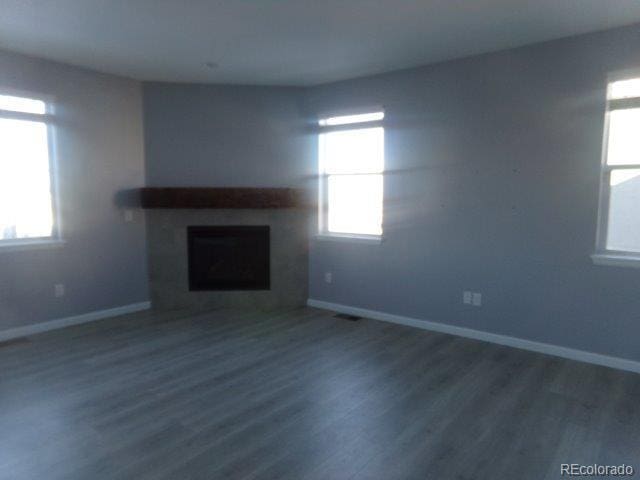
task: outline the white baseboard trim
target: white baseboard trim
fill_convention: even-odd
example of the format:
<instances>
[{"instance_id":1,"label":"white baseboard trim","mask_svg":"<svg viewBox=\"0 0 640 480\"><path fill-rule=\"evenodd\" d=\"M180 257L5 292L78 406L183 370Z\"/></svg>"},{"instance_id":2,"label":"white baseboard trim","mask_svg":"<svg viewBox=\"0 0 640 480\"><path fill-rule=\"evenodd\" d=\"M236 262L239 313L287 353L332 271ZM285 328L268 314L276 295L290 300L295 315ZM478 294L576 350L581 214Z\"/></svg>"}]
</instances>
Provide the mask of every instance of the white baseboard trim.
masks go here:
<instances>
[{"instance_id":1,"label":"white baseboard trim","mask_svg":"<svg viewBox=\"0 0 640 480\"><path fill-rule=\"evenodd\" d=\"M474 339L555 356L632 372L640 373L640 362L560 346L477 330L424 320L339 304L313 299L307 299L307 305L312 307L374 319L418 328L443 333Z\"/></svg>"},{"instance_id":2,"label":"white baseboard trim","mask_svg":"<svg viewBox=\"0 0 640 480\"><path fill-rule=\"evenodd\" d=\"M36 334L48 331L85 323L135 312L146 310L151 308L151 301L146 301L103 310L95 311L73 316L38 323L25 326L8 329L0 331L0 341L4 341Z\"/></svg>"}]
</instances>

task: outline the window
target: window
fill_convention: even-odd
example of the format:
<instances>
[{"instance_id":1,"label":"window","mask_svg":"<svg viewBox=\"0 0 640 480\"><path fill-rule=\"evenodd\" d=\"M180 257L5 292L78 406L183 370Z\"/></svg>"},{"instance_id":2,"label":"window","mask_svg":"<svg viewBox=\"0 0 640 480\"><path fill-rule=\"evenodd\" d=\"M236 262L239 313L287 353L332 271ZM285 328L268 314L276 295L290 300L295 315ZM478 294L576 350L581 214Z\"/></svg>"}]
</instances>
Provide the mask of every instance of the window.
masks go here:
<instances>
[{"instance_id":1,"label":"window","mask_svg":"<svg viewBox=\"0 0 640 480\"><path fill-rule=\"evenodd\" d=\"M381 123L385 113L381 111L361 114L324 118L319 121L320 130L319 141L320 196L319 229L321 235L337 237L354 237L379 239L382 234L383 199L384 145L384 129Z\"/></svg>"},{"instance_id":2,"label":"window","mask_svg":"<svg viewBox=\"0 0 640 480\"><path fill-rule=\"evenodd\" d=\"M42 99L0 94L0 248L9 245L47 241L55 239L58 233L54 213L54 198L52 190L50 124L51 115L49 105Z\"/></svg>"},{"instance_id":3,"label":"window","mask_svg":"<svg viewBox=\"0 0 640 480\"><path fill-rule=\"evenodd\" d=\"M607 116L601 180L601 188L597 251L593 258L596 263L640 266L640 106L640 78L615 81L609 84Z\"/></svg>"}]
</instances>

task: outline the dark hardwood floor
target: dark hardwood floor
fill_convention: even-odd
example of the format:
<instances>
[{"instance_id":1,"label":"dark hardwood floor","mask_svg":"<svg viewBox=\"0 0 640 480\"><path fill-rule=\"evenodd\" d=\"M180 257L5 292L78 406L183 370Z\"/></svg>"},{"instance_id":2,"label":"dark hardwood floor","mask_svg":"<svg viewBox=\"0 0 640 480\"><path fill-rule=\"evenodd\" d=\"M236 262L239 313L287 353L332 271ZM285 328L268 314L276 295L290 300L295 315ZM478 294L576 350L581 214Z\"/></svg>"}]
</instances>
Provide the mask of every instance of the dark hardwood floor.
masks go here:
<instances>
[{"instance_id":1,"label":"dark hardwood floor","mask_svg":"<svg viewBox=\"0 0 640 480\"><path fill-rule=\"evenodd\" d=\"M148 312L47 333L23 341L0 344L0 479L385 479L532 479L559 478L561 463L630 464L640 469L640 376L495 345L370 320L348 321L319 310L304 309L270 314L221 311L204 314Z\"/></svg>"}]
</instances>

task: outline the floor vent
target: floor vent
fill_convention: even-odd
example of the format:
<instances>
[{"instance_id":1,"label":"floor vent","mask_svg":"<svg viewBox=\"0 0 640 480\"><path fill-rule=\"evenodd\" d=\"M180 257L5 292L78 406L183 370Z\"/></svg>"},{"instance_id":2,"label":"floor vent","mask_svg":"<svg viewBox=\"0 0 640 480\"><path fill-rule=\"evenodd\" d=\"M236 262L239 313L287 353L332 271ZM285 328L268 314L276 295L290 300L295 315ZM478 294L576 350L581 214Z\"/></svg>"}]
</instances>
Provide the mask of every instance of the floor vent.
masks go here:
<instances>
[{"instance_id":1,"label":"floor vent","mask_svg":"<svg viewBox=\"0 0 640 480\"><path fill-rule=\"evenodd\" d=\"M21 344L30 343L29 339L25 337L19 337L21 338L17 338L9 340L4 341L0 341L0 348L8 347Z\"/></svg>"},{"instance_id":2,"label":"floor vent","mask_svg":"<svg viewBox=\"0 0 640 480\"><path fill-rule=\"evenodd\" d=\"M348 314L340 313L333 316L336 318L343 319L351 321L357 321L361 319L362 317L357 316Z\"/></svg>"}]
</instances>

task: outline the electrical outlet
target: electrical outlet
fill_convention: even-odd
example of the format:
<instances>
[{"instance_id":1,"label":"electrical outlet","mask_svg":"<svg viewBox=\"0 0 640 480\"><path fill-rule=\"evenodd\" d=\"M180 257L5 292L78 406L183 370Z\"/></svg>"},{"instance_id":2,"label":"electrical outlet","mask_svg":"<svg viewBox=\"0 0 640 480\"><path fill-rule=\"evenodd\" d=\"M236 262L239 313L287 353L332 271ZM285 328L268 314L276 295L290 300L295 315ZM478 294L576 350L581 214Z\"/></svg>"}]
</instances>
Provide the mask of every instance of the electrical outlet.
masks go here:
<instances>
[{"instance_id":1,"label":"electrical outlet","mask_svg":"<svg viewBox=\"0 0 640 480\"><path fill-rule=\"evenodd\" d=\"M133 222L134 215L133 210L127 209L125 209L124 212L124 221L128 223Z\"/></svg>"},{"instance_id":2,"label":"electrical outlet","mask_svg":"<svg viewBox=\"0 0 640 480\"><path fill-rule=\"evenodd\" d=\"M324 277L325 283L330 284L332 283L332 272L325 272Z\"/></svg>"},{"instance_id":3,"label":"electrical outlet","mask_svg":"<svg viewBox=\"0 0 640 480\"><path fill-rule=\"evenodd\" d=\"M55 284L54 287L54 296L57 298L63 297L65 294L65 288L64 284Z\"/></svg>"},{"instance_id":4,"label":"electrical outlet","mask_svg":"<svg viewBox=\"0 0 640 480\"><path fill-rule=\"evenodd\" d=\"M481 293L473 293L472 298L472 305L477 306L481 306L482 304L482 297Z\"/></svg>"},{"instance_id":5,"label":"electrical outlet","mask_svg":"<svg viewBox=\"0 0 640 480\"><path fill-rule=\"evenodd\" d=\"M463 303L466 304L471 304L472 302L472 292L468 291L464 291L463 294Z\"/></svg>"}]
</instances>

